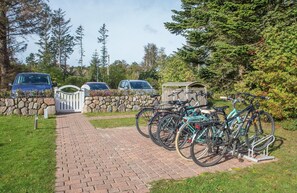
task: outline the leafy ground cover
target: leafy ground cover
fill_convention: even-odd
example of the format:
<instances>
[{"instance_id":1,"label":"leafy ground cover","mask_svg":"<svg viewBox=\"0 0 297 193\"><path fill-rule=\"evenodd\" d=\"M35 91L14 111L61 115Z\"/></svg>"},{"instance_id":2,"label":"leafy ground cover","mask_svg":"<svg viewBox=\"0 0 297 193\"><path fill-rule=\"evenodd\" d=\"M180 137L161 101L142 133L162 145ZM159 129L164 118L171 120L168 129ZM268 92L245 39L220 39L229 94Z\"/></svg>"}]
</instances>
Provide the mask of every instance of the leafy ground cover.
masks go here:
<instances>
[{"instance_id":1,"label":"leafy ground cover","mask_svg":"<svg viewBox=\"0 0 297 193\"><path fill-rule=\"evenodd\" d=\"M22 192L31 192L29 193L38 192L54 192L55 174L55 168L56 164L55 155L55 118L44 119L40 118L38 121L38 129L34 130L34 117L4 116L0 116L0 174L0 192L13 192L17 193Z\"/></svg>"},{"instance_id":2,"label":"leafy ground cover","mask_svg":"<svg viewBox=\"0 0 297 193\"><path fill-rule=\"evenodd\" d=\"M260 164L255 164L250 167L242 169L234 168L230 171L214 173L205 173L196 177L180 180L161 180L152 184L151 192L155 193L172 192L186 193L191 192L266 192L295 192L297 189L297 153L296 149L297 143L297 132L285 130L277 122L276 135L276 140L273 146L270 150L270 155L275 156L278 161Z\"/></svg>"}]
</instances>

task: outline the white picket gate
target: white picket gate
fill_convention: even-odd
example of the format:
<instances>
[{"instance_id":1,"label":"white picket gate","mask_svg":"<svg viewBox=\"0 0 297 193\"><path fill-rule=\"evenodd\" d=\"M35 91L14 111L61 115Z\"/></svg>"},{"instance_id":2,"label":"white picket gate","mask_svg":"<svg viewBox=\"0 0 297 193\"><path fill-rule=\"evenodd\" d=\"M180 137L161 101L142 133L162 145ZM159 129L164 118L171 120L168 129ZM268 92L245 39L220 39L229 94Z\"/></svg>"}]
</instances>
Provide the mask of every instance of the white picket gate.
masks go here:
<instances>
[{"instance_id":1,"label":"white picket gate","mask_svg":"<svg viewBox=\"0 0 297 193\"><path fill-rule=\"evenodd\" d=\"M56 109L57 113L62 113L77 112L81 112L83 108L84 103L84 99L85 95L84 91L79 88L79 87L72 85L66 85L59 88L55 88L55 101ZM62 90L67 88L72 88L78 90L75 92L65 92Z\"/></svg>"}]
</instances>

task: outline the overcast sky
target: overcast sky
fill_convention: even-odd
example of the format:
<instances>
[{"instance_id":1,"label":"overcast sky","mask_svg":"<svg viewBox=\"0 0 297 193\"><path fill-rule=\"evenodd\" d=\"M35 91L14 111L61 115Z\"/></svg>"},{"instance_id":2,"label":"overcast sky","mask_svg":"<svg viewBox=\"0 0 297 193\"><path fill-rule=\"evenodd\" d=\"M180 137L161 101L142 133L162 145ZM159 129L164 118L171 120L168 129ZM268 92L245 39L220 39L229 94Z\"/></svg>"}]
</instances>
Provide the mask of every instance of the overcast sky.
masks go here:
<instances>
[{"instance_id":1,"label":"overcast sky","mask_svg":"<svg viewBox=\"0 0 297 193\"><path fill-rule=\"evenodd\" d=\"M72 31L73 35L79 25L83 26L85 35L83 40L85 53L84 61L84 65L88 66L92 55L96 49L99 51L101 46L96 39L99 35L98 31L105 22L108 32L107 47L111 63L115 60L124 60L129 63L136 62L140 63L144 55L144 46L150 43L156 44L158 48L164 47L167 55L171 54L185 42L184 38L170 33L164 26L164 22L169 22L173 20L171 18L173 9L180 10L181 3L180 0L50 0L49 4L52 10L56 10L60 7L66 14L65 20L71 18ZM22 55L25 57L32 52L37 52L37 47L31 43L38 40L33 38L27 38L30 42L27 52ZM79 57L79 52L77 47L71 56L69 62L72 65L77 65Z\"/></svg>"}]
</instances>

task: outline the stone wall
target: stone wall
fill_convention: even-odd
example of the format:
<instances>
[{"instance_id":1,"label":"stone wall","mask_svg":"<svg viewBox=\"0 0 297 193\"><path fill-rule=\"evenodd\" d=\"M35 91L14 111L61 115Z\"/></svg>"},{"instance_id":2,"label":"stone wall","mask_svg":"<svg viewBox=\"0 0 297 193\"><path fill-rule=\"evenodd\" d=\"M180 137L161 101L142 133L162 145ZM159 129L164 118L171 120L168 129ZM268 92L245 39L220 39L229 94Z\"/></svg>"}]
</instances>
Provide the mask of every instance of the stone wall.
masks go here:
<instances>
[{"instance_id":1,"label":"stone wall","mask_svg":"<svg viewBox=\"0 0 297 193\"><path fill-rule=\"evenodd\" d=\"M150 96L146 95L142 95L142 96L138 95L134 95L132 96L107 96L101 97L103 96L90 97L86 97L85 100L83 111L83 113L92 112L119 112L136 111L140 109L141 107L151 105L155 102Z\"/></svg>"},{"instance_id":2,"label":"stone wall","mask_svg":"<svg viewBox=\"0 0 297 193\"><path fill-rule=\"evenodd\" d=\"M9 98L0 98L0 115L13 115L11 114L20 115L34 115L37 113L40 115L44 114L44 109L48 108L47 109L49 115L56 114L55 103L55 102L54 98L17 98L13 99Z\"/></svg>"}]
</instances>

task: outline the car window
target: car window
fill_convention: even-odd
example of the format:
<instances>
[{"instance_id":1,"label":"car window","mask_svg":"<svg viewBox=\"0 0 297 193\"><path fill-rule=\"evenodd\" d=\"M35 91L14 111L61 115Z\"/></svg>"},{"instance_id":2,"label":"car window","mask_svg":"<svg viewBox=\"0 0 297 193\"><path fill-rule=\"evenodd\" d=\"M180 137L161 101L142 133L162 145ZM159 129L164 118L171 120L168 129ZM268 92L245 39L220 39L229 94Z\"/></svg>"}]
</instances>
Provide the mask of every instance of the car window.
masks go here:
<instances>
[{"instance_id":1,"label":"car window","mask_svg":"<svg viewBox=\"0 0 297 193\"><path fill-rule=\"evenodd\" d=\"M129 88L129 85L128 81L124 81L124 88Z\"/></svg>"},{"instance_id":2,"label":"car window","mask_svg":"<svg viewBox=\"0 0 297 193\"><path fill-rule=\"evenodd\" d=\"M146 82L144 82L140 81L142 82L138 81L140 82L134 81L132 82L130 82L131 88L134 89L151 89L151 86Z\"/></svg>"},{"instance_id":3,"label":"car window","mask_svg":"<svg viewBox=\"0 0 297 193\"><path fill-rule=\"evenodd\" d=\"M123 85L124 81L121 81L119 84L119 88L123 88Z\"/></svg>"},{"instance_id":4,"label":"car window","mask_svg":"<svg viewBox=\"0 0 297 193\"><path fill-rule=\"evenodd\" d=\"M90 90L107 90L108 89L107 85L102 83L100 84L101 83L97 83L95 84L89 84Z\"/></svg>"},{"instance_id":5,"label":"car window","mask_svg":"<svg viewBox=\"0 0 297 193\"><path fill-rule=\"evenodd\" d=\"M22 74L17 76L15 81L14 84L36 84L49 85L50 83L50 79L49 75L41 74Z\"/></svg>"}]
</instances>

